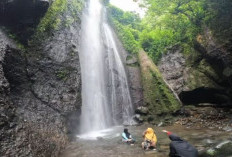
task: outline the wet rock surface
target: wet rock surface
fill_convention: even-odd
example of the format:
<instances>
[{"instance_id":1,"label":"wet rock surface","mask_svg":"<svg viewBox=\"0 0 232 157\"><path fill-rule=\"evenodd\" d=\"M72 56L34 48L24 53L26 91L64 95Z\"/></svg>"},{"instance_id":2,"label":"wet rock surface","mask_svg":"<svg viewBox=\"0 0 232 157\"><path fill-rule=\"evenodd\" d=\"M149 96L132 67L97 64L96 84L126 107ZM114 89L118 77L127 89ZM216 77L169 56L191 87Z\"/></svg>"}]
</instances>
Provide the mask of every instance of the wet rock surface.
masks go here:
<instances>
[{"instance_id":1,"label":"wet rock surface","mask_svg":"<svg viewBox=\"0 0 232 157\"><path fill-rule=\"evenodd\" d=\"M201 152L200 157L211 157L215 156L220 157L230 157L232 153L231 147L232 145L232 141L231 139L229 140L225 140L215 145L215 144L210 147L212 148L209 148Z\"/></svg>"},{"instance_id":2,"label":"wet rock surface","mask_svg":"<svg viewBox=\"0 0 232 157\"><path fill-rule=\"evenodd\" d=\"M183 52L186 51L177 45L170 48L167 52L167 54L163 55L159 64L159 68L164 78L177 94L181 94L180 97L183 97L183 103L186 104L212 103L220 105L228 105L228 106L232 104L231 85L231 68L232 64L231 47L231 40L227 38L227 41L219 42L217 40L213 35L209 28L205 28L201 35L198 36L194 46L194 50L190 51L188 55L184 55ZM194 100L193 102L187 102L188 100L184 94L188 94L192 96L189 101Z\"/></svg>"},{"instance_id":3,"label":"wet rock surface","mask_svg":"<svg viewBox=\"0 0 232 157\"><path fill-rule=\"evenodd\" d=\"M190 106L182 108L182 109L179 114L182 115L179 117L181 117L176 123L183 125L189 128L193 128L192 127L201 129L202 128L206 127L213 130L215 129L220 130L226 131L230 131L230 130L232 123L232 118L231 113L232 115L232 110L227 108L216 108L213 106L209 106L212 104L204 104L204 106L198 107Z\"/></svg>"},{"instance_id":4,"label":"wet rock surface","mask_svg":"<svg viewBox=\"0 0 232 157\"><path fill-rule=\"evenodd\" d=\"M200 64L197 60L198 67L191 66L187 65L190 64L188 59L182 53L183 50L180 46L176 45L168 50L167 54L163 55L158 65L159 69L162 74L163 77L174 91L178 94L179 94L183 91L188 91L201 87L209 87L214 88L212 87L217 87L217 84L215 84L214 79L212 81L212 77L213 78L217 76L214 76L214 71L211 71L210 67L208 71L203 69L203 68L207 68L208 65L203 60ZM211 75L213 76L209 78L207 77L209 76L204 73L210 73L210 77ZM191 62L194 62L194 59L191 59Z\"/></svg>"},{"instance_id":5,"label":"wet rock surface","mask_svg":"<svg viewBox=\"0 0 232 157\"><path fill-rule=\"evenodd\" d=\"M135 111L136 113L141 114L147 115L148 113L148 108L143 106L138 107Z\"/></svg>"},{"instance_id":6,"label":"wet rock surface","mask_svg":"<svg viewBox=\"0 0 232 157\"><path fill-rule=\"evenodd\" d=\"M123 62L126 72L130 89L130 93L132 101L134 108L136 108L143 105L143 92L141 78L141 73L138 60L136 56L125 51L121 42L118 38L116 34L114 32L114 38L119 49L117 50L120 52L120 56Z\"/></svg>"},{"instance_id":7,"label":"wet rock surface","mask_svg":"<svg viewBox=\"0 0 232 157\"><path fill-rule=\"evenodd\" d=\"M4 62L7 51L9 52L10 47L16 48L15 47L15 46L11 40L7 38L6 34L0 29L0 140L1 138L0 147L1 147L0 152L0 156L2 156L11 150L13 144L16 138L15 134L17 127L17 118L15 112L16 106L14 106L12 102L10 100L10 85L5 76L4 70L3 67Z\"/></svg>"},{"instance_id":8,"label":"wet rock surface","mask_svg":"<svg viewBox=\"0 0 232 157\"><path fill-rule=\"evenodd\" d=\"M183 54L179 53L182 51L180 47L178 46L174 46L173 48L169 50L168 55L165 55L162 57L158 67L164 78L177 94L178 94L184 90L186 90L189 88L185 86L187 80L186 80L188 76L186 70L187 72L186 65L186 60L183 55Z\"/></svg>"},{"instance_id":9,"label":"wet rock surface","mask_svg":"<svg viewBox=\"0 0 232 157\"><path fill-rule=\"evenodd\" d=\"M228 79L231 79L231 75L232 76L230 71L232 67L232 60L231 51L232 53L231 45L232 41L231 38L227 39L227 41L222 42L218 42L216 38L214 38L212 32L209 28L205 28L203 35L198 39L198 43L195 44L195 49L197 49L211 65L217 72L223 80L223 81L227 82L228 80L231 86L231 81Z\"/></svg>"},{"instance_id":10,"label":"wet rock surface","mask_svg":"<svg viewBox=\"0 0 232 157\"><path fill-rule=\"evenodd\" d=\"M55 31L45 38L41 38L30 42L29 46L26 51L17 49L15 45L11 43L7 36L0 32L0 39L1 61L0 72L1 76L0 80L1 84L1 112L1 147L0 156L57 156L59 152L70 140L69 138L77 131L78 119L80 114L81 100L81 96L80 92L81 88L79 56L80 21L75 21L68 26ZM64 21L66 16L71 16L72 12L68 10L60 18Z\"/></svg>"},{"instance_id":11,"label":"wet rock surface","mask_svg":"<svg viewBox=\"0 0 232 157\"><path fill-rule=\"evenodd\" d=\"M144 120L140 114L134 114L136 115L132 118L134 118L136 122L141 123L145 122L144 121Z\"/></svg>"}]
</instances>

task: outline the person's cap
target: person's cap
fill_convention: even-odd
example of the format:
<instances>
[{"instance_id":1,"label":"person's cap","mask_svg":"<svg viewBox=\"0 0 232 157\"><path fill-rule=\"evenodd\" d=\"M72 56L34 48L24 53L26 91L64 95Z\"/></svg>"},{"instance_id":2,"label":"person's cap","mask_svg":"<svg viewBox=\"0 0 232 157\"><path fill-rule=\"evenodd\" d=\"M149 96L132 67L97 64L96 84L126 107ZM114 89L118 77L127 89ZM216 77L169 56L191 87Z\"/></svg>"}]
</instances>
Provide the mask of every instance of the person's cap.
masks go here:
<instances>
[{"instance_id":1,"label":"person's cap","mask_svg":"<svg viewBox=\"0 0 232 157\"><path fill-rule=\"evenodd\" d=\"M166 133L167 133L168 136L172 134L172 132L165 130L161 130Z\"/></svg>"},{"instance_id":2,"label":"person's cap","mask_svg":"<svg viewBox=\"0 0 232 157\"><path fill-rule=\"evenodd\" d=\"M167 130L167 134L168 136L172 134L172 132L168 131Z\"/></svg>"}]
</instances>

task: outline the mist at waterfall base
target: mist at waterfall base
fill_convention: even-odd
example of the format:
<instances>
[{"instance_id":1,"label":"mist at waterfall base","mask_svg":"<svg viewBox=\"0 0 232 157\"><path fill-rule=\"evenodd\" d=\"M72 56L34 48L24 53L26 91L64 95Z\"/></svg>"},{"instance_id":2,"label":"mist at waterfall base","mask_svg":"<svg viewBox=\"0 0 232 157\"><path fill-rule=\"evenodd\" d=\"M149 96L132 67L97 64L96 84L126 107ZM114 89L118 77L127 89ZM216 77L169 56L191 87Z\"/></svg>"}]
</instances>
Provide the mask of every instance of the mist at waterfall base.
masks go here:
<instances>
[{"instance_id":1,"label":"mist at waterfall base","mask_svg":"<svg viewBox=\"0 0 232 157\"><path fill-rule=\"evenodd\" d=\"M82 81L82 103L80 123L80 134L84 135L91 138L104 135L110 127L124 124L126 125L130 125L135 123L133 119L134 109L131 99L130 94L126 72L119 52L111 29L107 22L104 8L98 0L89 0L86 9L83 14L82 21L82 34L80 54L81 73Z\"/></svg>"}]
</instances>

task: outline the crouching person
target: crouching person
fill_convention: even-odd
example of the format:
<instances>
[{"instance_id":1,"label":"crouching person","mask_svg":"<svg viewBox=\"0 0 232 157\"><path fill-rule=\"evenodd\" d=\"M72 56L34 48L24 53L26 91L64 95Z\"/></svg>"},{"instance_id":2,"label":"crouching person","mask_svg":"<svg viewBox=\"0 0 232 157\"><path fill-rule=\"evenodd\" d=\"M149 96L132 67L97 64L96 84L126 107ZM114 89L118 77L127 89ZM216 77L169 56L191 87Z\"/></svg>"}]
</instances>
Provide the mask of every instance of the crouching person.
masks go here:
<instances>
[{"instance_id":1,"label":"crouching person","mask_svg":"<svg viewBox=\"0 0 232 157\"><path fill-rule=\"evenodd\" d=\"M172 142L170 144L170 152L169 157L198 157L198 153L197 149L186 141L182 140L181 138L169 131L165 130L162 131L166 133L167 133L167 134Z\"/></svg>"},{"instance_id":2,"label":"crouching person","mask_svg":"<svg viewBox=\"0 0 232 157\"><path fill-rule=\"evenodd\" d=\"M151 128L147 128L146 132L145 130L143 134L144 142L142 142L142 147L144 150L148 150L151 149L156 150L156 148L157 138L155 133L153 129Z\"/></svg>"},{"instance_id":3,"label":"crouching person","mask_svg":"<svg viewBox=\"0 0 232 157\"><path fill-rule=\"evenodd\" d=\"M135 140L133 139L131 134L129 133L127 128L125 128L123 133L122 134L122 141L127 143L128 144L133 145L135 142Z\"/></svg>"}]
</instances>

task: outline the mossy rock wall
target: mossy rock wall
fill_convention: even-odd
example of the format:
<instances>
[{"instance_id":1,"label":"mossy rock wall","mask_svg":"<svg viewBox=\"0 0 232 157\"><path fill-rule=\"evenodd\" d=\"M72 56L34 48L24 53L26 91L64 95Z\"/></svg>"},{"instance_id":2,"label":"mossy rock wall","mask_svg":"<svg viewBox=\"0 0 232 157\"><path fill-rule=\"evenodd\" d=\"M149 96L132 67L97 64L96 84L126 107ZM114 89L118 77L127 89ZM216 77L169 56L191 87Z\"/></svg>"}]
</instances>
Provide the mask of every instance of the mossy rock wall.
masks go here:
<instances>
[{"instance_id":1,"label":"mossy rock wall","mask_svg":"<svg viewBox=\"0 0 232 157\"><path fill-rule=\"evenodd\" d=\"M220 82L220 79L214 69L203 59L195 66L189 67L188 71L188 78L186 81L186 83L187 89L192 90L200 87L204 87L217 88L219 87L217 83Z\"/></svg>"},{"instance_id":2,"label":"mossy rock wall","mask_svg":"<svg viewBox=\"0 0 232 157\"><path fill-rule=\"evenodd\" d=\"M142 82L143 86L144 102L144 106L145 106L149 109L149 113L147 116L143 116L143 118L149 122L153 123L157 123L161 121L167 120L167 121L171 119L172 118L172 114L179 110L181 106L179 102L176 98L172 91L164 81L157 67L152 61L149 57L144 51L140 51L138 55L139 60L141 68Z\"/></svg>"},{"instance_id":3,"label":"mossy rock wall","mask_svg":"<svg viewBox=\"0 0 232 157\"><path fill-rule=\"evenodd\" d=\"M193 49L189 53L189 55L184 55L184 49L182 48L177 49L174 47L168 51L165 55L163 55L158 65L159 69L162 74L163 77L177 94L179 94L183 91L187 91L202 87L215 88L220 88L219 85L222 81L218 74L201 54L197 51Z\"/></svg>"},{"instance_id":4,"label":"mossy rock wall","mask_svg":"<svg viewBox=\"0 0 232 157\"><path fill-rule=\"evenodd\" d=\"M37 26L35 36L34 35L35 40L46 38L47 36L51 36L54 31L58 31L62 29L63 28L71 26L74 22L81 22L80 15L82 11L84 4L84 0L55 0L48 9L48 10L45 15L40 21L39 25Z\"/></svg>"}]
</instances>

